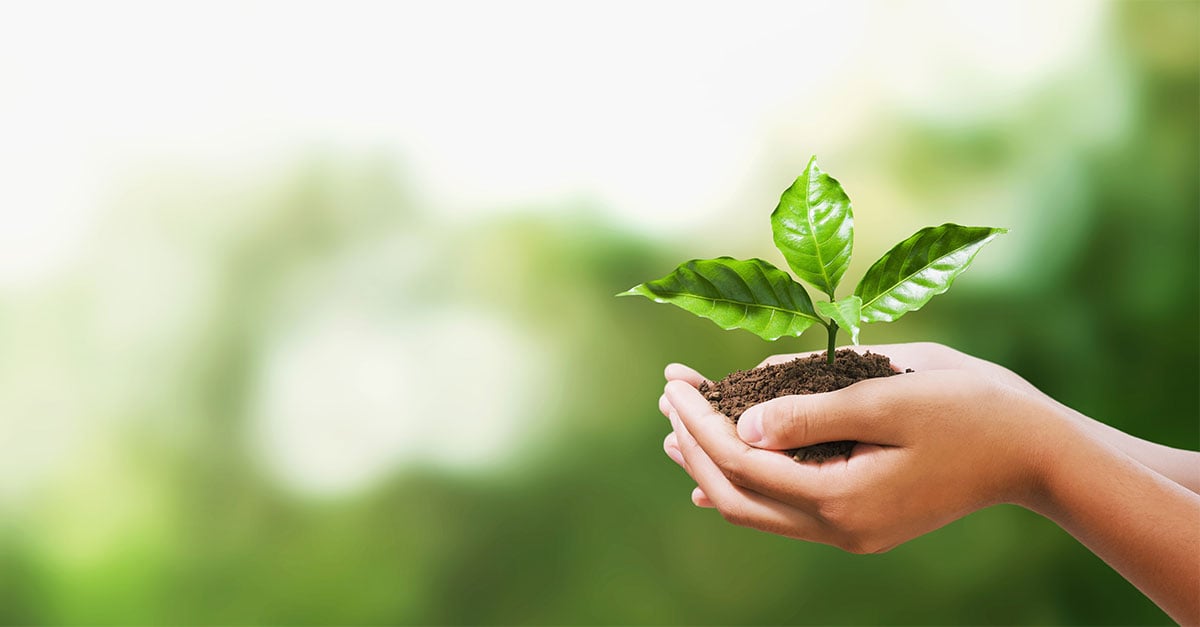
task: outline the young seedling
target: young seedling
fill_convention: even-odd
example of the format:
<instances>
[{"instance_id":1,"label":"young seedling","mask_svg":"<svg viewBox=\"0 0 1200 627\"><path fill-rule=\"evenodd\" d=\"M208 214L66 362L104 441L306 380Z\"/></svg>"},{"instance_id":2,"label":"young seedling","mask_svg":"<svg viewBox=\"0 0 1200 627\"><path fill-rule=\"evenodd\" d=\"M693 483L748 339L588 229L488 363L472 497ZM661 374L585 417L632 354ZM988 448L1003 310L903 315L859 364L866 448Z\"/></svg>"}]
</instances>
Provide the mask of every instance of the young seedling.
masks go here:
<instances>
[{"instance_id":1,"label":"young seedling","mask_svg":"<svg viewBox=\"0 0 1200 627\"><path fill-rule=\"evenodd\" d=\"M983 246L1008 229L947 224L923 228L888 251L869 268L851 295L838 300L834 294L849 264L853 243L853 215L850 200L838 181L819 169L814 155L803 172L783 194L771 217L774 242L796 275L828 296L828 301L813 303L804 287L785 272L761 259L740 260L729 257L688 261L663 278L635 286L617 296L640 295L661 303L669 303L711 320L725 329L745 329L771 342L785 335L798 336L815 323L825 327L828 335L827 363L834 364L837 330L846 329L857 346L862 324L892 321L925 305L933 296L947 291L954 279L966 269Z\"/></svg>"}]
</instances>

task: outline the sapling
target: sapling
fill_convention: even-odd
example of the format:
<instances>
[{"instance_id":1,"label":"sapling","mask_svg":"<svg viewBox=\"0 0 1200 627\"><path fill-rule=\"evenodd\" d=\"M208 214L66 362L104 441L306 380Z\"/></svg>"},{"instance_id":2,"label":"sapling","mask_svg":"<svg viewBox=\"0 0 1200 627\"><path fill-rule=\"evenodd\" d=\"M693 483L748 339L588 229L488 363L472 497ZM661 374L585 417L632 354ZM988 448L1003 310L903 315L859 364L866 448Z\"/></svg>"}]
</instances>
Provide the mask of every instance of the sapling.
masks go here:
<instances>
[{"instance_id":1,"label":"sapling","mask_svg":"<svg viewBox=\"0 0 1200 627\"><path fill-rule=\"evenodd\" d=\"M740 260L728 257L687 261L663 278L638 285L617 296L640 295L661 303L669 303L710 320L725 329L745 329L771 342L783 336L798 336L814 324L826 327L828 339L827 364L834 364L838 329L849 331L852 342L858 346L861 326L870 322L888 322L924 306L933 296L946 292L956 277L966 269L982 247L1007 229L988 227L968 227L950 223L924 228L893 247L870 267L850 295L838 300L834 294L849 264L853 245L853 214L850 200L838 181L820 170L813 156L804 171L783 194L771 217L774 242L795 275L829 297L814 304L805 288L785 272L759 258Z\"/></svg>"}]
</instances>

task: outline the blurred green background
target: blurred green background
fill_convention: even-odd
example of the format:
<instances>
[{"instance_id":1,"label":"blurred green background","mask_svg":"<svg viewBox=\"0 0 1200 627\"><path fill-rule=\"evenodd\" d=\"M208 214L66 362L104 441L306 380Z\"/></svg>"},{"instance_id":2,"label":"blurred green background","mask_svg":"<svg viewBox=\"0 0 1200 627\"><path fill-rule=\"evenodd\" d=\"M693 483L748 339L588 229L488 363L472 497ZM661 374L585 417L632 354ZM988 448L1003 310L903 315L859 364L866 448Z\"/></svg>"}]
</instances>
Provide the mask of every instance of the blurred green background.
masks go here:
<instances>
[{"instance_id":1,"label":"blurred green background","mask_svg":"<svg viewBox=\"0 0 1200 627\"><path fill-rule=\"evenodd\" d=\"M769 344L666 307L611 296L688 258L725 254L777 261L766 217L813 152L854 198L858 229L853 279L892 244L922 226L949 221L1010 227L951 292L896 324L867 326L864 343L933 340L1008 366L1069 406L1149 440L1195 449L1199 442L1200 2L1136 3L1007 3L675 4L203 5L0 9L0 287L0 624L389 624L1168 623L1166 616L1055 525L1013 506L986 509L880 556L857 556L730 526L689 502L690 482L660 451L667 424L655 410L665 363L681 360L716 378L772 353L822 349L820 334Z\"/></svg>"}]
</instances>

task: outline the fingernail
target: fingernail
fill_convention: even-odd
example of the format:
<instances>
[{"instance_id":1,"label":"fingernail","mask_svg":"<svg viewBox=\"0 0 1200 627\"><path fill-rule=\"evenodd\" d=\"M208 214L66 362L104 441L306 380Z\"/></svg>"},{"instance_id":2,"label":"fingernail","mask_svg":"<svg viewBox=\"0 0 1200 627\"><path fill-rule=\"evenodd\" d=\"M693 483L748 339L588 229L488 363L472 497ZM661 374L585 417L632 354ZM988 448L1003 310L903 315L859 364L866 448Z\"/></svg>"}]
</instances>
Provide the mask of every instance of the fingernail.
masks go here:
<instances>
[{"instance_id":1,"label":"fingernail","mask_svg":"<svg viewBox=\"0 0 1200 627\"><path fill-rule=\"evenodd\" d=\"M665 450L669 458L682 467L684 465L684 461L682 457L681 453L678 449L672 448L666 448Z\"/></svg>"},{"instance_id":2,"label":"fingernail","mask_svg":"<svg viewBox=\"0 0 1200 627\"><path fill-rule=\"evenodd\" d=\"M745 411L738 420L737 430L740 437L747 443L753 445L761 444L763 439L762 424L762 409L758 405Z\"/></svg>"}]
</instances>

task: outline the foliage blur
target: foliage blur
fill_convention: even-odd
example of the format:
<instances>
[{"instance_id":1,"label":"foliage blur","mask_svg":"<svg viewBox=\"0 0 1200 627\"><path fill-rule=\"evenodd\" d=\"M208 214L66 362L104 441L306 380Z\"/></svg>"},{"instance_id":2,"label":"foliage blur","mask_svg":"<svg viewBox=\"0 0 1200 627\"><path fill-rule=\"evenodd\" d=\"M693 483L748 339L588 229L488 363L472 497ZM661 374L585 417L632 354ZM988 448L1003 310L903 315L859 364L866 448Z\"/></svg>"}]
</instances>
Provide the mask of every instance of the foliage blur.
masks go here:
<instances>
[{"instance_id":1,"label":"foliage blur","mask_svg":"<svg viewBox=\"0 0 1200 627\"><path fill-rule=\"evenodd\" d=\"M106 187L105 207L66 268L0 295L0 624L391 624L1166 623L1168 619L1119 576L1054 525L1016 507L992 507L880 556L856 556L730 526L689 502L690 482L660 451L667 426L655 410L665 363L681 360L714 377L752 365L769 353L822 349L820 334L768 344L746 333L728 333L673 308L613 298L614 293L667 272L681 259L722 254L775 258L767 218L775 200L814 151L855 200L858 237L851 282L888 246L924 225L949 221L1010 227L949 293L895 324L866 326L865 344L931 339L1003 364L1083 413L1150 440L1192 449L1200 442L1197 350L1200 346L1200 196L1200 22L1195 1L1090 5L1102 22L1083 59L1017 94L985 89L1003 105L967 99L945 115L882 107L856 131L812 141L796 107L763 118L763 165L709 216L662 220L657 231L633 229L596 198L535 199L466 219L439 214L422 191L417 155L372 148L305 146L271 175L244 176L177 161L127 173ZM655 168L631 144L628 159L652 174ZM21 163L7 163L0 177L19 175Z\"/></svg>"}]
</instances>

